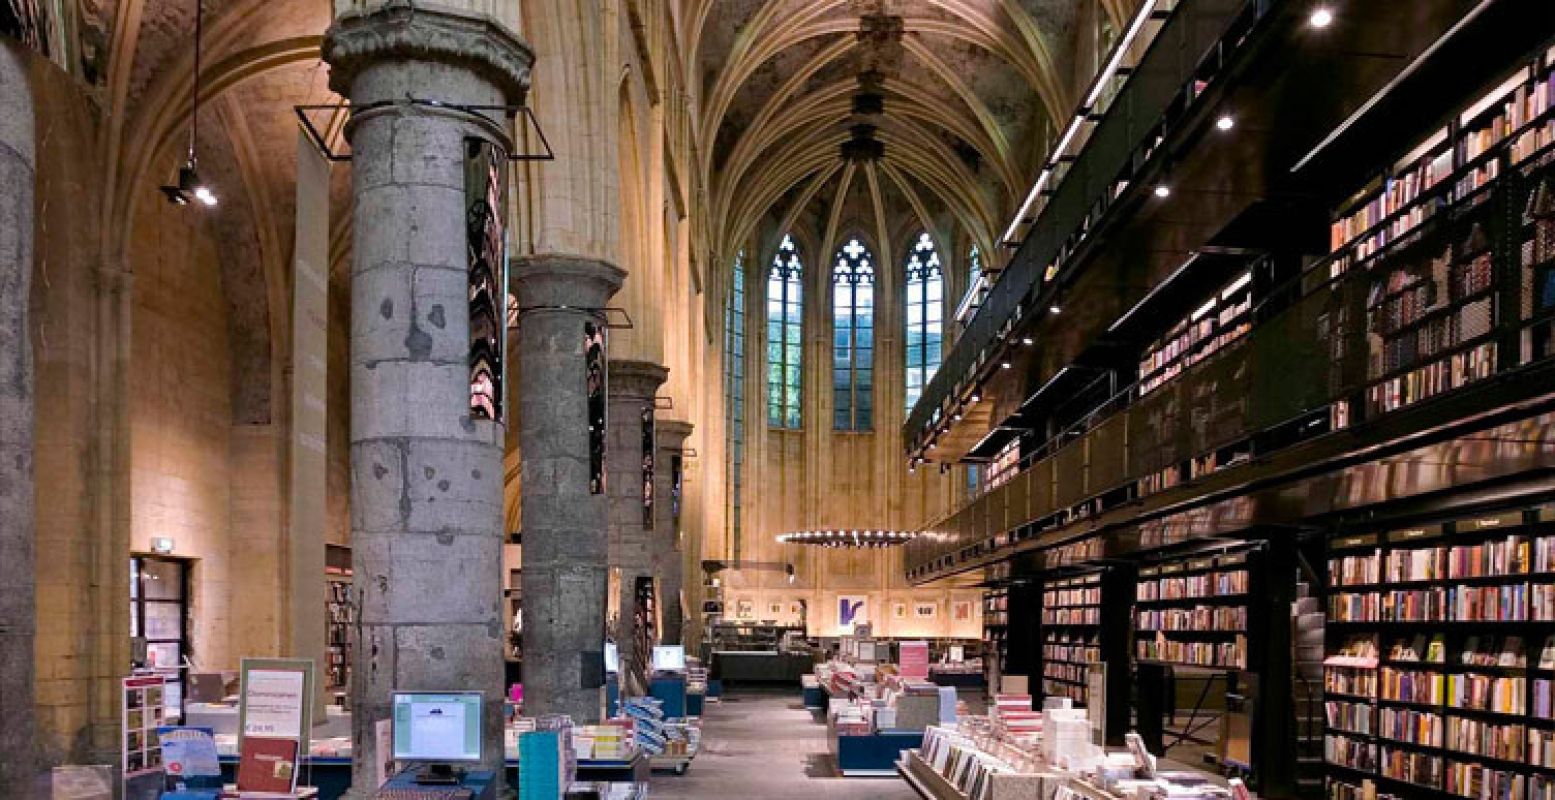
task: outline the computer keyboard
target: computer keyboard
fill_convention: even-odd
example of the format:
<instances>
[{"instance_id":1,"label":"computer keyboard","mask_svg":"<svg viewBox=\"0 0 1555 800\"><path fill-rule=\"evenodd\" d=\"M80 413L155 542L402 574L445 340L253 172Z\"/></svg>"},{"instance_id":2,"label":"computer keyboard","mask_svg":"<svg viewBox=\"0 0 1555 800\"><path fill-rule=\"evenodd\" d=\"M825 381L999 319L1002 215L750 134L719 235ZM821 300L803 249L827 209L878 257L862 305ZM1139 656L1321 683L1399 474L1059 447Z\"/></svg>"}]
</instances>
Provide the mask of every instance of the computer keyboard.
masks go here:
<instances>
[{"instance_id":1,"label":"computer keyboard","mask_svg":"<svg viewBox=\"0 0 1555 800\"><path fill-rule=\"evenodd\" d=\"M449 787L385 787L379 789L373 796L375 800L472 800L474 794L469 788Z\"/></svg>"}]
</instances>

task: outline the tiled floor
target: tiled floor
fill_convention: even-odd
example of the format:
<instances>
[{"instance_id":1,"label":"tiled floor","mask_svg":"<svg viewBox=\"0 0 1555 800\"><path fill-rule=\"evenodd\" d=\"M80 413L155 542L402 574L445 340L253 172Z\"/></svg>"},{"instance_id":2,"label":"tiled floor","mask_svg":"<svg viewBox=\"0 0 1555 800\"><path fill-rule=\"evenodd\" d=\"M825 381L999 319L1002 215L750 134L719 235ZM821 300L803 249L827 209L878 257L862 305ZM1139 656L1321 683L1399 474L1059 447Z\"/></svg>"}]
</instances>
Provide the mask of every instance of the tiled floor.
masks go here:
<instances>
[{"instance_id":1,"label":"tiled floor","mask_svg":"<svg viewBox=\"0 0 1555 800\"><path fill-rule=\"evenodd\" d=\"M901 778L835 778L834 761L829 754L825 726L817 721L802 706L797 687L790 691L742 692L725 698L721 703L708 705L704 721L702 751L683 776L657 772L653 777L649 795L652 800L916 800L917 796Z\"/></svg>"}]
</instances>

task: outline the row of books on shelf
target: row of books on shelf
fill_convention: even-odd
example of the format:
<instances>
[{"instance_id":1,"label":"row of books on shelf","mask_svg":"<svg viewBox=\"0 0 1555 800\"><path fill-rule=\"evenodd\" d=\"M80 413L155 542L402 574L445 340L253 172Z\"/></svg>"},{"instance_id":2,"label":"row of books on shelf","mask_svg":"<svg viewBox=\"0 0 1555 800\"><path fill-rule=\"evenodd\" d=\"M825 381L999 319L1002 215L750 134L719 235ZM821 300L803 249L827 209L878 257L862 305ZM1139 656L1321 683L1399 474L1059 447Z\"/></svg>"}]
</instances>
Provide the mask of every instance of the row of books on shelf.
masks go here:
<instances>
[{"instance_id":1,"label":"row of books on shelf","mask_svg":"<svg viewBox=\"0 0 1555 800\"><path fill-rule=\"evenodd\" d=\"M1484 586L1442 586L1360 593L1342 592L1329 597L1329 620L1345 622L1415 622L1460 621L1511 622L1553 618L1534 615L1555 612L1555 594L1546 586L1531 587L1525 583Z\"/></svg>"},{"instance_id":2,"label":"row of books on shelf","mask_svg":"<svg viewBox=\"0 0 1555 800\"><path fill-rule=\"evenodd\" d=\"M1369 410L1374 413L1393 411L1488 377L1495 372L1495 344L1486 343L1394 378L1385 380L1367 389L1366 396Z\"/></svg>"},{"instance_id":3,"label":"row of books on shelf","mask_svg":"<svg viewBox=\"0 0 1555 800\"><path fill-rule=\"evenodd\" d=\"M1235 324L1220 326L1213 336L1200 341L1182 357L1166 362L1167 367L1156 372L1140 382L1139 391L1141 396L1148 394L1178 376L1186 369L1210 357L1228 345L1243 338L1251 329L1251 322L1243 315ZM1243 302L1243 309L1250 307L1250 299Z\"/></svg>"},{"instance_id":4,"label":"row of books on shelf","mask_svg":"<svg viewBox=\"0 0 1555 800\"><path fill-rule=\"evenodd\" d=\"M1154 639L1143 638L1136 642L1136 657L1141 660L1169 662L1186 665L1219 668L1246 669L1247 647L1245 637L1238 635L1233 642L1186 642L1169 639L1159 633Z\"/></svg>"},{"instance_id":5,"label":"row of books on shelf","mask_svg":"<svg viewBox=\"0 0 1555 800\"><path fill-rule=\"evenodd\" d=\"M1078 705L1085 705L1087 696L1086 686L1082 683L1071 683L1047 679L1043 680L1043 694L1048 697L1059 697L1068 698Z\"/></svg>"},{"instance_id":6,"label":"row of books on shelf","mask_svg":"<svg viewBox=\"0 0 1555 800\"><path fill-rule=\"evenodd\" d=\"M1237 632L1246 631L1248 611L1246 606L1199 606L1191 609L1141 609L1136 612L1137 627L1140 632L1167 631L1208 631Z\"/></svg>"},{"instance_id":7,"label":"row of books on shelf","mask_svg":"<svg viewBox=\"0 0 1555 800\"><path fill-rule=\"evenodd\" d=\"M1043 667L1043 673L1044 677L1072 683L1082 683L1086 680L1088 673L1088 667L1083 665L1054 661L1045 661Z\"/></svg>"},{"instance_id":8,"label":"row of books on shelf","mask_svg":"<svg viewBox=\"0 0 1555 800\"><path fill-rule=\"evenodd\" d=\"M1059 589L1052 589L1044 592L1043 603L1045 608L1055 608L1088 605L1099 605L1101 601L1101 590L1099 584L1092 584L1088 586Z\"/></svg>"},{"instance_id":9,"label":"row of books on shelf","mask_svg":"<svg viewBox=\"0 0 1555 800\"><path fill-rule=\"evenodd\" d=\"M1099 625L1101 620L1101 609L1096 607L1045 609L1042 614L1042 625Z\"/></svg>"},{"instance_id":10,"label":"row of books on shelf","mask_svg":"<svg viewBox=\"0 0 1555 800\"><path fill-rule=\"evenodd\" d=\"M1249 587L1248 572L1244 569L1224 572L1213 572L1185 577L1164 577L1154 580L1140 581L1137 586L1137 600L1142 601L1151 601L1206 598L1211 597L1247 594Z\"/></svg>"},{"instance_id":11,"label":"row of books on shelf","mask_svg":"<svg viewBox=\"0 0 1555 800\"><path fill-rule=\"evenodd\" d=\"M1096 636L1085 637L1049 634L1043 646L1043 661L1059 661L1073 663L1093 663L1101 660L1099 640Z\"/></svg>"},{"instance_id":12,"label":"row of books on shelf","mask_svg":"<svg viewBox=\"0 0 1555 800\"><path fill-rule=\"evenodd\" d=\"M1505 575L1538 574L1555 574L1555 536L1533 537L1516 535L1499 540L1473 545L1443 545L1434 547L1389 550L1384 557L1382 549L1338 556L1328 561L1330 578L1336 586L1370 585L1385 582L1405 582Z\"/></svg>"}]
</instances>

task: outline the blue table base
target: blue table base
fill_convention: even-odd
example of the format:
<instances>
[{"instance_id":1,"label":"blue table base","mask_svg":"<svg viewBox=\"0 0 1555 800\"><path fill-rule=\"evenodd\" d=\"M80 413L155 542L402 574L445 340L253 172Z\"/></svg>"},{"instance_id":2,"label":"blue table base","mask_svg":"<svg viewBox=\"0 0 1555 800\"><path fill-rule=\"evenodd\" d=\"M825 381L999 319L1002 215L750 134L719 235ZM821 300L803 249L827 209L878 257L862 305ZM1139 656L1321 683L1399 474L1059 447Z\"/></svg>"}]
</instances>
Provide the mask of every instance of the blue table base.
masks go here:
<instances>
[{"instance_id":1,"label":"blue table base","mask_svg":"<svg viewBox=\"0 0 1555 800\"><path fill-rule=\"evenodd\" d=\"M886 730L863 736L840 735L836 737L836 755L838 771L843 775L850 777L862 776L897 777L896 763L901 757L902 750L922 748L923 731L904 731Z\"/></svg>"}]
</instances>

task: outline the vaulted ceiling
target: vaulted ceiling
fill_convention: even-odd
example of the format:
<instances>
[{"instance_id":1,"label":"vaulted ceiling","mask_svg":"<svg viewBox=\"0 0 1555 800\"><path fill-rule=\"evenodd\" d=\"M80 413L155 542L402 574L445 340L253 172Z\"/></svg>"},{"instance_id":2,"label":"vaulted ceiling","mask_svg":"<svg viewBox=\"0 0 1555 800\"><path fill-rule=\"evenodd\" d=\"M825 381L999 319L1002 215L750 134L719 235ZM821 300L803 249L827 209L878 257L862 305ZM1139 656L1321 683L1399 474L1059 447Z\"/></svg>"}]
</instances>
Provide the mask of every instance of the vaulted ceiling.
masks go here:
<instances>
[{"instance_id":1,"label":"vaulted ceiling","mask_svg":"<svg viewBox=\"0 0 1555 800\"><path fill-rule=\"evenodd\" d=\"M906 201L914 217L950 217L989 253L996 234L1031 183L1055 119L1065 119L1072 111L1076 30L1081 0L690 0L688 47L693 79L701 82L700 157L709 184L714 246L723 254L742 246L768 212L792 221L812 202L835 206L835 194L854 180L867 181L878 199L883 185ZM873 126L884 157L850 172L839 150L860 124ZM854 96L863 93L880 97L881 109L856 111ZM1118 19L1133 0L1105 1L1101 12Z\"/></svg>"}]
</instances>

